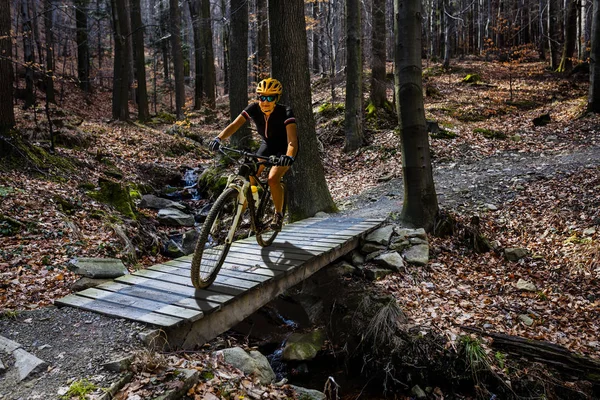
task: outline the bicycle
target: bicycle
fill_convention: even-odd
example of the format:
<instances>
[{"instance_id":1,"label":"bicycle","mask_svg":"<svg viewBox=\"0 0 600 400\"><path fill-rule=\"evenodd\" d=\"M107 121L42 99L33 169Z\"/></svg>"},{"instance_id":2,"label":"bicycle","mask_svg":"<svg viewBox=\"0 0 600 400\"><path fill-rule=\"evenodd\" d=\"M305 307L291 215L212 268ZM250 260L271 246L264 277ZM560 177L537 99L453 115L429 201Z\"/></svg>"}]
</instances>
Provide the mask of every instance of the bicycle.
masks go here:
<instances>
[{"instance_id":1,"label":"bicycle","mask_svg":"<svg viewBox=\"0 0 600 400\"><path fill-rule=\"evenodd\" d=\"M276 212L268 184L266 180L262 180L256 175L260 166L272 167L278 164L256 154L227 147L221 145L219 151L228 158L239 164L238 173L229 175L225 190L219 196L211 208L202 226L192 259L191 272L191 279L195 288L201 289L210 286L216 278L233 242L246 236L239 228L246 210L250 212L250 232L248 236L254 233L258 244L263 247L271 245L279 232L270 228ZM285 217L287 199L285 184L282 182L284 197L283 213ZM231 154L237 154L243 156L242 160L233 158ZM256 186L251 184L250 177L254 179Z\"/></svg>"}]
</instances>

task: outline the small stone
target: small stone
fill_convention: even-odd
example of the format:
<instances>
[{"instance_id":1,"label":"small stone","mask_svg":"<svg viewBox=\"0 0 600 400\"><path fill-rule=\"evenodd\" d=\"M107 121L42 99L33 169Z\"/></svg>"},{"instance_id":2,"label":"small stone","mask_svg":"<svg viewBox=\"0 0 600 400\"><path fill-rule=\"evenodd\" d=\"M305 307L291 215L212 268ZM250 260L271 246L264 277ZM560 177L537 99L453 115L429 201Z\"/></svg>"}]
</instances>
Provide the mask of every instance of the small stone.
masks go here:
<instances>
[{"instance_id":1,"label":"small stone","mask_svg":"<svg viewBox=\"0 0 600 400\"><path fill-rule=\"evenodd\" d=\"M518 317L519 320L523 322L526 326L532 326L534 322L534 320L526 314L520 314Z\"/></svg>"},{"instance_id":2,"label":"small stone","mask_svg":"<svg viewBox=\"0 0 600 400\"><path fill-rule=\"evenodd\" d=\"M498 207L496 205L492 204L486 204L485 207L490 211L497 211L498 209Z\"/></svg>"},{"instance_id":3,"label":"small stone","mask_svg":"<svg viewBox=\"0 0 600 400\"><path fill-rule=\"evenodd\" d=\"M583 231L583 235L586 236L591 236L596 233L596 229L595 227L591 227L589 228L588 228Z\"/></svg>"},{"instance_id":4,"label":"small stone","mask_svg":"<svg viewBox=\"0 0 600 400\"><path fill-rule=\"evenodd\" d=\"M525 280L521 278L520 278L517 283L516 285L517 289L525 291L534 292L538 291L536 285L531 282Z\"/></svg>"}]
</instances>

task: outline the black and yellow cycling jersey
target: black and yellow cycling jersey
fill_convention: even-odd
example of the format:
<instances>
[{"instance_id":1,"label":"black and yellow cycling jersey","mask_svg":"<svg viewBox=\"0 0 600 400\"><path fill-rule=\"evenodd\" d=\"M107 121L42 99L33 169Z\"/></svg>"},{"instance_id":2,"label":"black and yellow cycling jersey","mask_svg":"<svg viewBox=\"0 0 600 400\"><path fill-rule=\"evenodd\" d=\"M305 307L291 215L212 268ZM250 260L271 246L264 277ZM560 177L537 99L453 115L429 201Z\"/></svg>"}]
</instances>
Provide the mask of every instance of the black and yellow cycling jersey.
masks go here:
<instances>
[{"instance_id":1,"label":"black and yellow cycling jersey","mask_svg":"<svg viewBox=\"0 0 600 400\"><path fill-rule=\"evenodd\" d=\"M286 127L289 124L296 122L292 109L288 106L277 104L271 114L267 116L262 112L258 103L252 103L245 108L241 114L246 120L250 119L254 122L258 132L262 139L262 144L257 154L268 156L275 155L285 155L288 147L288 141Z\"/></svg>"}]
</instances>

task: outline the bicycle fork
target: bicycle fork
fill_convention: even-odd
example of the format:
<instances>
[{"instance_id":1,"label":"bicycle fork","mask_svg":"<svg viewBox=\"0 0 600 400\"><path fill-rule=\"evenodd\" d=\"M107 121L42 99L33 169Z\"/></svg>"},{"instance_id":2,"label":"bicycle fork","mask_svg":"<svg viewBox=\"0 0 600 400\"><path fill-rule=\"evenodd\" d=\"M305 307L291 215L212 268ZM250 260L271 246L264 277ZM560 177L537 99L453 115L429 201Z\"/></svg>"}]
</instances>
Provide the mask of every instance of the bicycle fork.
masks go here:
<instances>
[{"instance_id":1,"label":"bicycle fork","mask_svg":"<svg viewBox=\"0 0 600 400\"><path fill-rule=\"evenodd\" d=\"M234 220L231 226L225 241L227 244L231 244L233 242L233 238L238 225L242 214L244 210L244 204L246 201L245 190L248 190L249 183L243 183L245 184L241 187L237 185L231 185L238 190L238 197L237 201L238 201L236 213Z\"/></svg>"}]
</instances>

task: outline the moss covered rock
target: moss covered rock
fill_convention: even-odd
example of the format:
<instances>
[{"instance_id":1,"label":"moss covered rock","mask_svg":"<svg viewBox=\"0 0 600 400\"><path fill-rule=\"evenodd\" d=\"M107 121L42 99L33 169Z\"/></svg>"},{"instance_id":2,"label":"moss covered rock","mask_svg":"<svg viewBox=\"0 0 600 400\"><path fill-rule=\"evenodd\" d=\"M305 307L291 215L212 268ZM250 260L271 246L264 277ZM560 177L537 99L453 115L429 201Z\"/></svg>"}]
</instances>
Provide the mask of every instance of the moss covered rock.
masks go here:
<instances>
[{"instance_id":1,"label":"moss covered rock","mask_svg":"<svg viewBox=\"0 0 600 400\"><path fill-rule=\"evenodd\" d=\"M136 219L136 216L134 212L134 205L130 195L129 188L124 186L117 182L101 178L99 181L99 190L92 192L88 192L88 195L96 200L112 206L118 211L129 218Z\"/></svg>"}]
</instances>

